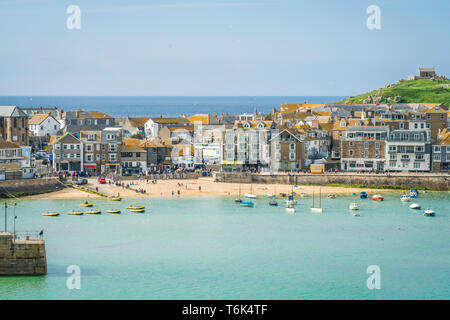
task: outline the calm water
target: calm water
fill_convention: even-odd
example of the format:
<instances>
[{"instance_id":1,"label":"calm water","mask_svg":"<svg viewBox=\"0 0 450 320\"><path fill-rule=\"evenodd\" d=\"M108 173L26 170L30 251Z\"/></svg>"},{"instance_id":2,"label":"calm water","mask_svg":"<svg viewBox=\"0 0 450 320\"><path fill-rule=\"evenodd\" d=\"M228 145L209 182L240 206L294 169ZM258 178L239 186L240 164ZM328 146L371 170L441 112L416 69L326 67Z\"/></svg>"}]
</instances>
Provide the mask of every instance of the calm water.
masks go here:
<instances>
[{"instance_id":1,"label":"calm water","mask_svg":"<svg viewBox=\"0 0 450 320\"><path fill-rule=\"evenodd\" d=\"M315 96L283 97L5 97L0 96L0 105L17 105L23 107L56 107L61 108L66 111L71 111L79 109L100 111L115 117L124 117L128 115L136 117L153 116L178 116L183 113L189 115L200 113L220 114L227 112L231 114L253 113L255 107L261 112L266 113L272 111L273 106L279 109L280 104L287 103L329 103L338 101L346 97Z\"/></svg>"},{"instance_id":2,"label":"calm water","mask_svg":"<svg viewBox=\"0 0 450 320\"><path fill-rule=\"evenodd\" d=\"M361 217L353 217L347 208L355 196L339 196L336 200L323 199L324 214L312 214L309 209L311 198L302 198L294 215L286 214L284 207L268 207L266 199L258 199L256 208L240 208L230 198L156 199L126 200L118 203L92 199L96 209L122 208L122 215L98 215L43 217L40 212L57 210L62 213L79 208L80 200L25 200L17 203L18 229L45 229L48 265L48 275L39 277L0 277L0 299L300 299L450 299L450 214L448 193L422 194L417 202L435 209L437 217L425 217L399 201L399 194L386 195L385 203L359 199ZM81 290L67 290L65 269L72 264L81 266ZM381 290L368 290L366 286L366 270L369 265L378 265L381 269ZM125 205L142 204L149 208L145 214L126 212Z\"/></svg>"}]
</instances>

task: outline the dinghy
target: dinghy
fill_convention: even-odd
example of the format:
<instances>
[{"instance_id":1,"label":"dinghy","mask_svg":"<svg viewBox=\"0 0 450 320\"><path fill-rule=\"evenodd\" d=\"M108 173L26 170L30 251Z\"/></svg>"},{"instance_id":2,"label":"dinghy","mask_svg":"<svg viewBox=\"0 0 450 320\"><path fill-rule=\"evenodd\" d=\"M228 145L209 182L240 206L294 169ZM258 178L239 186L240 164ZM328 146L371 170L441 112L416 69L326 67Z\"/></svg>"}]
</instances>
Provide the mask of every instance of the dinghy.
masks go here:
<instances>
[{"instance_id":1,"label":"dinghy","mask_svg":"<svg viewBox=\"0 0 450 320\"><path fill-rule=\"evenodd\" d=\"M403 202L409 202L410 200L410 196L409 196L405 194L399 199Z\"/></svg>"},{"instance_id":2,"label":"dinghy","mask_svg":"<svg viewBox=\"0 0 450 320\"><path fill-rule=\"evenodd\" d=\"M349 207L350 210L359 210L359 206L357 202L354 202L350 204Z\"/></svg>"},{"instance_id":3,"label":"dinghy","mask_svg":"<svg viewBox=\"0 0 450 320\"><path fill-rule=\"evenodd\" d=\"M240 207L254 207L254 203L250 201L242 201L240 205L242 206Z\"/></svg>"},{"instance_id":4,"label":"dinghy","mask_svg":"<svg viewBox=\"0 0 450 320\"><path fill-rule=\"evenodd\" d=\"M412 203L409 207L409 208L414 209L421 209L421 206L420 205L416 203Z\"/></svg>"},{"instance_id":5,"label":"dinghy","mask_svg":"<svg viewBox=\"0 0 450 320\"><path fill-rule=\"evenodd\" d=\"M375 194L372 198L372 200L377 201L383 201L384 199L384 197L378 194Z\"/></svg>"},{"instance_id":6,"label":"dinghy","mask_svg":"<svg viewBox=\"0 0 450 320\"><path fill-rule=\"evenodd\" d=\"M435 216L435 211L431 209L426 209L423 214L424 216L428 216L432 217L430 216Z\"/></svg>"},{"instance_id":7,"label":"dinghy","mask_svg":"<svg viewBox=\"0 0 450 320\"><path fill-rule=\"evenodd\" d=\"M42 213L42 216L50 216L54 217L55 216L59 216L59 213L57 212L51 212L49 213Z\"/></svg>"},{"instance_id":8,"label":"dinghy","mask_svg":"<svg viewBox=\"0 0 450 320\"><path fill-rule=\"evenodd\" d=\"M319 189L319 206L315 206L315 195L313 191L312 206L310 208L311 212L320 213L324 212L321 206L321 189Z\"/></svg>"}]
</instances>

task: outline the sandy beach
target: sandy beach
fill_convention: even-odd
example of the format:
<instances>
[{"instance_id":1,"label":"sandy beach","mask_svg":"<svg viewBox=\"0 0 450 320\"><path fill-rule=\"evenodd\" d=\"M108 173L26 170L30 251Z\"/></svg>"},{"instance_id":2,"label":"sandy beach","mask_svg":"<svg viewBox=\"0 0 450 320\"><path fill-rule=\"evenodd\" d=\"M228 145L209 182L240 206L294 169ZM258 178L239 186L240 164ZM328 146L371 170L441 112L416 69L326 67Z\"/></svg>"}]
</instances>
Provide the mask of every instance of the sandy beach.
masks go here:
<instances>
[{"instance_id":1,"label":"sandy beach","mask_svg":"<svg viewBox=\"0 0 450 320\"><path fill-rule=\"evenodd\" d=\"M130 184L130 189L119 187L112 184L99 184L96 178L90 178L87 186L92 189L98 187L98 191L110 195L119 195L123 198L154 197L186 197L231 196L238 197L239 193L239 184L214 182L212 178L208 177L189 180L182 179L178 180L158 180L156 184L148 183L144 180L136 180L124 181L125 184ZM338 194L344 194L359 193L363 191L370 193L400 192L399 190L350 188L323 186L309 186L300 185L293 190L296 194L304 193L308 195L317 194L320 188L323 195L331 193ZM246 193L250 193L252 187L252 193L258 196L264 196L269 193L273 194L286 193L292 192L292 185L270 184L255 184L251 185L242 183L241 186L241 198ZM64 199L73 198L99 198L99 196L91 194L71 188L67 188L56 192L27 197L31 198ZM131 189L142 189L146 190L146 194L139 193ZM177 194L180 190L180 195Z\"/></svg>"}]
</instances>

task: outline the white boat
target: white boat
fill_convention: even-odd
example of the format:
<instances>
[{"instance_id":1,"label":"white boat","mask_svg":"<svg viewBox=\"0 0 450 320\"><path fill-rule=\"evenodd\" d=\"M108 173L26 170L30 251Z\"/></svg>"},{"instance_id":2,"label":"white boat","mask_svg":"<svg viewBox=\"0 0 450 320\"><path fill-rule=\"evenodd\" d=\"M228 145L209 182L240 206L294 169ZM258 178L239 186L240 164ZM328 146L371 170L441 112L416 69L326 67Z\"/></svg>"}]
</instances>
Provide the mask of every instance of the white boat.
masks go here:
<instances>
[{"instance_id":1,"label":"white boat","mask_svg":"<svg viewBox=\"0 0 450 320\"><path fill-rule=\"evenodd\" d=\"M359 217L361 215L358 213L354 213L353 216Z\"/></svg>"},{"instance_id":2,"label":"white boat","mask_svg":"<svg viewBox=\"0 0 450 320\"><path fill-rule=\"evenodd\" d=\"M288 198L285 203L286 203L286 206L293 205L291 206L295 206L297 203L297 201L295 200L293 195L289 195Z\"/></svg>"},{"instance_id":3,"label":"white boat","mask_svg":"<svg viewBox=\"0 0 450 320\"><path fill-rule=\"evenodd\" d=\"M315 195L313 191L313 193L312 206L310 208L311 212L320 213L324 212L321 206L321 191L319 191L319 205L317 208L315 205Z\"/></svg>"},{"instance_id":4,"label":"white boat","mask_svg":"<svg viewBox=\"0 0 450 320\"><path fill-rule=\"evenodd\" d=\"M423 214L425 216L435 216L435 211L431 209L426 209Z\"/></svg>"},{"instance_id":5,"label":"white boat","mask_svg":"<svg viewBox=\"0 0 450 320\"><path fill-rule=\"evenodd\" d=\"M257 196L253 194L246 193L244 194L245 198L254 199L258 198L257 197Z\"/></svg>"},{"instance_id":6,"label":"white boat","mask_svg":"<svg viewBox=\"0 0 450 320\"><path fill-rule=\"evenodd\" d=\"M410 197L410 196L405 194L399 199L403 202L409 202L411 198Z\"/></svg>"},{"instance_id":7,"label":"white boat","mask_svg":"<svg viewBox=\"0 0 450 320\"><path fill-rule=\"evenodd\" d=\"M378 194L375 194L372 198L372 200L377 201L377 200L382 201L384 200L384 197Z\"/></svg>"},{"instance_id":8,"label":"white boat","mask_svg":"<svg viewBox=\"0 0 450 320\"><path fill-rule=\"evenodd\" d=\"M295 206L289 205L290 206L286 206L286 212L291 213L295 213L296 209Z\"/></svg>"},{"instance_id":9,"label":"white boat","mask_svg":"<svg viewBox=\"0 0 450 320\"><path fill-rule=\"evenodd\" d=\"M420 205L416 203L412 203L409 207L409 208L414 209L419 209L422 207Z\"/></svg>"},{"instance_id":10,"label":"white boat","mask_svg":"<svg viewBox=\"0 0 450 320\"><path fill-rule=\"evenodd\" d=\"M301 193L300 196L302 197L306 197L309 196L305 193Z\"/></svg>"},{"instance_id":11,"label":"white boat","mask_svg":"<svg viewBox=\"0 0 450 320\"><path fill-rule=\"evenodd\" d=\"M359 210L359 206L358 203L354 202L350 204L349 207L350 210Z\"/></svg>"}]
</instances>

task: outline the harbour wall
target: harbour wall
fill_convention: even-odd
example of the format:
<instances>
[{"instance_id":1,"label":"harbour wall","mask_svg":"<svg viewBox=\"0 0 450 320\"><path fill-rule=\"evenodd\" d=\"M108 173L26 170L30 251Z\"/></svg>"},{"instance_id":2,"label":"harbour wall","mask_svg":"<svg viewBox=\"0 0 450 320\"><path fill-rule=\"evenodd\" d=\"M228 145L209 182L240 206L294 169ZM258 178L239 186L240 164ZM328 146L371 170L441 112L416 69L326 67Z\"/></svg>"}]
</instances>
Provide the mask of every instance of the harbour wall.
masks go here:
<instances>
[{"instance_id":1,"label":"harbour wall","mask_svg":"<svg viewBox=\"0 0 450 320\"><path fill-rule=\"evenodd\" d=\"M0 276L25 275L43 275L47 274L47 267L45 247L45 243L43 239L16 239L13 242L13 235L10 233L0 233Z\"/></svg>"},{"instance_id":2,"label":"harbour wall","mask_svg":"<svg viewBox=\"0 0 450 320\"><path fill-rule=\"evenodd\" d=\"M415 187L431 190L442 191L449 190L450 178L448 174L444 175L430 174L417 174L413 173L407 174L397 174L389 176L378 174L293 174L289 175L285 174L267 175L244 173L232 173L216 172L213 176L217 182L239 183L272 184L310 185L316 185L325 186L334 184L372 187L389 188L402 188L407 189Z\"/></svg>"},{"instance_id":3,"label":"harbour wall","mask_svg":"<svg viewBox=\"0 0 450 320\"><path fill-rule=\"evenodd\" d=\"M57 178L39 178L37 179L28 179L8 180L0 181L0 196L6 196L10 194L21 193L32 193L34 194L60 190L65 187L62 185Z\"/></svg>"}]
</instances>

